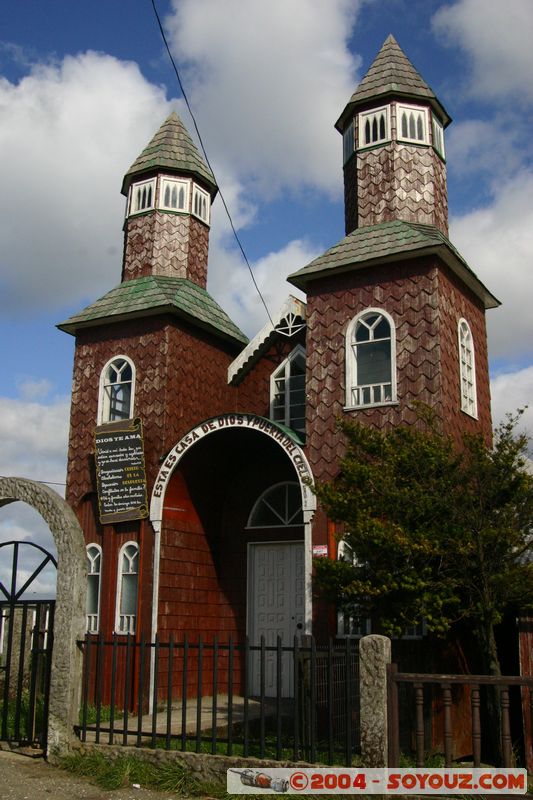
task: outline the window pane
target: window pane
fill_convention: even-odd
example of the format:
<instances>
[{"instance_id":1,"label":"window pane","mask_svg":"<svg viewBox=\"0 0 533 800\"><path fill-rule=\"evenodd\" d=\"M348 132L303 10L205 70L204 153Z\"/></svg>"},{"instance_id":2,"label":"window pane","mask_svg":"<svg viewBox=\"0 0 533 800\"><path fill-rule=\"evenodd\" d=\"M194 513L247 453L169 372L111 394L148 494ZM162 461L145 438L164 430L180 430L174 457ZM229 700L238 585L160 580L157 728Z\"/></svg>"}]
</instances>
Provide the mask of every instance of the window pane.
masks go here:
<instances>
[{"instance_id":1,"label":"window pane","mask_svg":"<svg viewBox=\"0 0 533 800\"><path fill-rule=\"evenodd\" d=\"M379 339L390 338L390 326L388 322L385 318L382 318L380 322L375 326L373 332L374 334L373 339Z\"/></svg>"},{"instance_id":2,"label":"window pane","mask_svg":"<svg viewBox=\"0 0 533 800\"><path fill-rule=\"evenodd\" d=\"M122 585L120 611L121 614L133 615L136 613L137 601L137 574L126 574L122 576Z\"/></svg>"},{"instance_id":3,"label":"window pane","mask_svg":"<svg viewBox=\"0 0 533 800\"><path fill-rule=\"evenodd\" d=\"M391 363L390 340L364 343L357 347L357 381L358 385L362 385L391 382Z\"/></svg>"},{"instance_id":4,"label":"window pane","mask_svg":"<svg viewBox=\"0 0 533 800\"><path fill-rule=\"evenodd\" d=\"M368 326L361 320L357 325L355 333L355 341L360 342L364 342L370 340L370 331Z\"/></svg>"},{"instance_id":5,"label":"window pane","mask_svg":"<svg viewBox=\"0 0 533 800\"><path fill-rule=\"evenodd\" d=\"M249 527L281 527L289 525L298 525L303 524L303 517L300 485L292 483L285 483L269 488L256 503L249 520Z\"/></svg>"},{"instance_id":6,"label":"window pane","mask_svg":"<svg viewBox=\"0 0 533 800\"><path fill-rule=\"evenodd\" d=\"M88 576L87 591L87 614L92 614L96 615L98 612L98 606L99 584L100 578L97 574Z\"/></svg>"}]
</instances>

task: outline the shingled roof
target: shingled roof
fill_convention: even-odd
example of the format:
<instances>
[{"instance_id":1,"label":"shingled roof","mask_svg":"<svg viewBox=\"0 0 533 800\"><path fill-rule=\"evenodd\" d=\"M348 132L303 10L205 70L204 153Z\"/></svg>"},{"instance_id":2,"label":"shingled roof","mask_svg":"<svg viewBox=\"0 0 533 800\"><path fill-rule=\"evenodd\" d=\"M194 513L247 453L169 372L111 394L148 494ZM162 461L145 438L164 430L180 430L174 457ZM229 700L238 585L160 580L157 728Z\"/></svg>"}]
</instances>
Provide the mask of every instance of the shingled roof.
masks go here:
<instances>
[{"instance_id":1,"label":"shingled roof","mask_svg":"<svg viewBox=\"0 0 533 800\"><path fill-rule=\"evenodd\" d=\"M198 176L208 187L213 198L218 190L216 182L213 174L206 164L181 120L173 111L161 126L152 139L125 174L121 191L126 195L133 179L141 173L147 173L162 169L181 174L192 174Z\"/></svg>"},{"instance_id":2,"label":"shingled roof","mask_svg":"<svg viewBox=\"0 0 533 800\"><path fill-rule=\"evenodd\" d=\"M397 220L356 229L334 246L300 270L288 276L288 281L299 288L304 290L309 281L340 272L363 268L373 265L378 261L382 263L403 259L409 254L418 257L434 254L438 255L484 303L486 308L497 307L500 303L481 282L446 236L435 226Z\"/></svg>"},{"instance_id":3,"label":"shingled roof","mask_svg":"<svg viewBox=\"0 0 533 800\"><path fill-rule=\"evenodd\" d=\"M353 94L335 126L342 133L346 117L352 114L355 108L364 105L368 105L368 101L388 96L425 99L434 107L445 126L450 123L451 119L433 91L416 70L402 50L393 36L389 34L371 66Z\"/></svg>"},{"instance_id":4,"label":"shingled roof","mask_svg":"<svg viewBox=\"0 0 533 800\"><path fill-rule=\"evenodd\" d=\"M181 317L225 339L233 341L241 345L248 343L248 338L231 320L206 290L189 280L162 276L148 276L126 281L116 287L94 303L56 327L73 335L80 329L149 315L168 313Z\"/></svg>"}]
</instances>

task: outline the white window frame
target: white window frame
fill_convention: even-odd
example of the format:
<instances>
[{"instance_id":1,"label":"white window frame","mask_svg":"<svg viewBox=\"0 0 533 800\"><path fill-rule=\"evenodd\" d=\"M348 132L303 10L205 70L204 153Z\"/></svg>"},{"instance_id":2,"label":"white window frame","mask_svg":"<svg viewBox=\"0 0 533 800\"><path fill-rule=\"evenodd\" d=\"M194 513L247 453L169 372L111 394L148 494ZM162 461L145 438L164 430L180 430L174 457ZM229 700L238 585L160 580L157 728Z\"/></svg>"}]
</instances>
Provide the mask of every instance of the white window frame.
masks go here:
<instances>
[{"instance_id":1,"label":"white window frame","mask_svg":"<svg viewBox=\"0 0 533 800\"><path fill-rule=\"evenodd\" d=\"M429 145L428 109L426 107L416 106L408 104L398 104L396 106L396 137L398 141L407 142L422 145ZM409 113L412 112L419 116L423 122L423 138L413 138L408 135L406 137L402 133L401 118L402 110Z\"/></svg>"},{"instance_id":2,"label":"white window frame","mask_svg":"<svg viewBox=\"0 0 533 800\"><path fill-rule=\"evenodd\" d=\"M460 391L461 411L476 419L478 418L475 355L474 342L470 326L465 318L461 318L458 323L458 342L459 364Z\"/></svg>"},{"instance_id":3,"label":"white window frame","mask_svg":"<svg viewBox=\"0 0 533 800\"><path fill-rule=\"evenodd\" d=\"M361 619L354 633L355 626L352 623L353 618L345 610L337 609L337 637L358 639L371 633L371 619L366 617ZM341 561L346 561L353 564L355 560L353 551L346 541L342 540L338 542L337 551L337 560Z\"/></svg>"},{"instance_id":4,"label":"white window frame","mask_svg":"<svg viewBox=\"0 0 533 800\"><path fill-rule=\"evenodd\" d=\"M189 213L190 195L190 181L166 176L161 176L160 181L158 201L158 208L163 210L172 211L176 213ZM166 205L164 201L165 191L168 186L172 190L173 186L178 189L183 188L185 192L183 207L174 207L170 205Z\"/></svg>"},{"instance_id":5,"label":"white window frame","mask_svg":"<svg viewBox=\"0 0 533 800\"><path fill-rule=\"evenodd\" d=\"M139 566L140 550L138 542L130 540L121 547L118 555L117 572L116 606L115 617L115 632L120 635L135 635L137 626L139 590ZM121 613L122 598L122 579L124 575L137 575L136 590L136 610L134 614L125 614ZM137 561L137 569L135 572L123 570L123 558L128 547L134 547L136 551L134 556L128 558L130 562L136 557Z\"/></svg>"},{"instance_id":6,"label":"white window frame","mask_svg":"<svg viewBox=\"0 0 533 800\"><path fill-rule=\"evenodd\" d=\"M107 383L106 378L107 372L110 366L116 361L125 361L130 366L132 375L131 382L130 403L129 418L133 418L134 410L135 387L136 373L134 362L127 356L120 354L114 356L110 359L106 363L100 374L98 410L97 417L97 424L103 424L119 420L109 420L109 397L106 391L106 387L111 384Z\"/></svg>"},{"instance_id":7,"label":"white window frame","mask_svg":"<svg viewBox=\"0 0 533 800\"><path fill-rule=\"evenodd\" d=\"M193 183L191 210L191 214L199 219L208 225L210 224L210 194L195 183ZM205 207L206 211L205 216L195 210L197 197L205 201Z\"/></svg>"},{"instance_id":8,"label":"white window frame","mask_svg":"<svg viewBox=\"0 0 533 800\"><path fill-rule=\"evenodd\" d=\"M390 105L383 106L359 113L358 118L358 148L359 150L377 146L391 140L390 139ZM379 136L374 141L364 142L364 133L366 124L369 120L371 126L375 120L385 114L385 136Z\"/></svg>"},{"instance_id":9,"label":"white window frame","mask_svg":"<svg viewBox=\"0 0 533 800\"><path fill-rule=\"evenodd\" d=\"M86 611L86 629L87 633L94 634L98 633L100 628L100 611L101 589L102 565L102 549L100 545L96 543L89 543L86 547L88 566L88 579L93 576L98 576L98 584L97 594L96 613L89 613L88 608ZM98 570L94 569L96 562L98 562ZM95 551L94 554L90 554L90 551ZM87 602L89 596L87 593Z\"/></svg>"},{"instance_id":10,"label":"white window frame","mask_svg":"<svg viewBox=\"0 0 533 800\"><path fill-rule=\"evenodd\" d=\"M353 118L343 133L343 165L347 163L355 151L355 124Z\"/></svg>"},{"instance_id":11,"label":"white window frame","mask_svg":"<svg viewBox=\"0 0 533 800\"><path fill-rule=\"evenodd\" d=\"M350 410L386 406L397 404L396 348L396 327L393 319L389 313L382 308L373 307L362 310L351 320L346 331L345 346L345 377L346 383L345 410ZM354 402L353 393L358 390L369 388L374 397L376 390L379 386L382 397L389 383L364 385L358 384L357 367L357 345L353 340L355 331L360 320L371 314L378 314L385 318L389 324L390 330L390 348L391 366L390 399L374 401L368 403Z\"/></svg>"},{"instance_id":12,"label":"white window frame","mask_svg":"<svg viewBox=\"0 0 533 800\"><path fill-rule=\"evenodd\" d=\"M432 125L433 147L443 160L445 160L444 131L444 127L438 118L432 112Z\"/></svg>"},{"instance_id":13,"label":"white window frame","mask_svg":"<svg viewBox=\"0 0 533 800\"><path fill-rule=\"evenodd\" d=\"M133 182L130 188L128 203L128 216L145 213L155 208L156 196L156 178L154 178L134 183ZM145 188L151 188L151 203L141 208L134 208L137 193L142 191Z\"/></svg>"},{"instance_id":14,"label":"white window frame","mask_svg":"<svg viewBox=\"0 0 533 800\"><path fill-rule=\"evenodd\" d=\"M287 493L286 496L286 506L284 515L280 516L279 511L267 502L268 496L281 487L295 487L298 491L301 500L301 488L299 483L295 481L283 481L272 485L262 492L255 502L250 512L247 523L246 529L289 528L300 527L304 525L303 508L301 501L298 511L289 516L287 501ZM254 516L261 504L266 503L274 514L279 517L279 524L269 525L259 525L254 523ZM296 522L293 521L297 515L302 515Z\"/></svg>"},{"instance_id":15,"label":"white window frame","mask_svg":"<svg viewBox=\"0 0 533 800\"><path fill-rule=\"evenodd\" d=\"M288 356L271 375L270 380L270 419L274 421L290 427L298 433L305 435L305 381L306 351L301 345L297 345ZM303 428L296 428L291 425L291 417L290 388L287 394L287 384L290 387L291 369L292 362L300 358L304 361L304 407ZM281 376L284 381L284 416L283 420L274 418L276 390L276 382Z\"/></svg>"},{"instance_id":16,"label":"white window frame","mask_svg":"<svg viewBox=\"0 0 533 800\"><path fill-rule=\"evenodd\" d=\"M372 621L370 617L364 617L360 619L357 627L352 624L353 618L344 610L337 610L337 637L359 639L372 633ZM420 640L427 634L427 627L424 619L419 625L407 625L401 637L392 636L393 639L412 640ZM356 559L352 548L343 540L338 542L337 555L337 560L342 560L354 564Z\"/></svg>"}]
</instances>

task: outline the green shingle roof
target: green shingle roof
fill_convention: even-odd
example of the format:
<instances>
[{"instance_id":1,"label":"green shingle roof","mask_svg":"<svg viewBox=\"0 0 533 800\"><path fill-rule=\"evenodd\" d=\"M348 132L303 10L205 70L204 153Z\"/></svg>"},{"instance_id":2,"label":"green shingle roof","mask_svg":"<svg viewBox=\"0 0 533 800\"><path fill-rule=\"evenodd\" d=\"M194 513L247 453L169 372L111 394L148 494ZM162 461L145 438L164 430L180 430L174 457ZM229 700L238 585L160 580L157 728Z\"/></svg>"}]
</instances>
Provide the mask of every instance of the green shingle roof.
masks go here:
<instances>
[{"instance_id":1,"label":"green shingle roof","mask_svg":"<svg viewBox=\"0 0 533 800\"><path fill-rule=\"evenodd\" d=\"M369 101L387 96L405 97L414 99L418 98L426 100L434 107L445 126L452 120L432 90L416 70L404 53L392 35L389 35L368 71L361 81L336 124L336 128L342 132L346 117L352 113L355 108L364 105L369 105Z\"/></svg>"},{"instance_id":2,"label":"green shingle roof","mask_svg":"<svg viewBox=\"0 0 533 800\"><path fill-rule=\"evenodd\" d=\"M417 257L436 253L483 301L486 308L499 306L499 302L481 282L446 236L437 228L431 225L412 223L397 220L359 228L355 230L323 254L298 271L288 276L288 281L303 290L309 281L332 274L374 265L376 261L395 261L410 255Z\"/></svg>"},{"instance_id":3,"label":"green shingle roof","mask_svg":"<svg viewBox=\"0 0 533 800\"><path fill-rule=\"evenodd\" d=\"M149 143L125 174L121 192L126 195L133 179L143 173L147 173L162 169L182 174L193 174L202 179L209 189L213 198L217 191L217 185L213 174L203 159L184 125L176 113L172 112L162 125Z\"/></svg>"},{"instance_id":4,"label":"green shingle roof","mask_svg":"<svg viewBox=\"0 0 533 800\"><path fill-rule=\"evenodd\" d=\"M206 290L188 280L162 276L147 276L123 282L94 303L56 327L74 335L78 329L119 321L129 318L165 313L175 314L230 340L243 344L248 342L246 335L236 326Z\"/></svg>"}]
</instances>

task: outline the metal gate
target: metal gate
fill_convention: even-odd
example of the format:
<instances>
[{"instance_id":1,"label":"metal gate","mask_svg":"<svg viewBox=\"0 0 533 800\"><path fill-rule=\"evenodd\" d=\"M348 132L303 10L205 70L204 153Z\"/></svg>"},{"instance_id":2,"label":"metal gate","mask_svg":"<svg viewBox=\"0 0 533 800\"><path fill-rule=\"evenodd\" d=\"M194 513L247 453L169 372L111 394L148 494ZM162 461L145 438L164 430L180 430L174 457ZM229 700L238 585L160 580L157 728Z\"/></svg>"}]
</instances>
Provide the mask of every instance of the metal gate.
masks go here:
<instances>
[{"instance_id":1,"label":"metal gate","mask_svg":"<svg viewBox=\"0 0 533 800\"><path fill-rule=\"evenodd\" d=\"M4 560L11 555L11 569L7 587L0 579L0 740L21 745L37 745L44 749L46 745L55 599L23 599L34 591L31 587L47 565L51 564L57 570L57 560L41 546L26 542L7 542L0 544L0 553ZM25 564L30 559L32 563L31 569L25 569Z\"/></svg>"}]
</instances>

